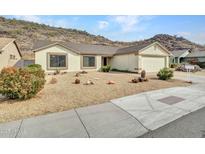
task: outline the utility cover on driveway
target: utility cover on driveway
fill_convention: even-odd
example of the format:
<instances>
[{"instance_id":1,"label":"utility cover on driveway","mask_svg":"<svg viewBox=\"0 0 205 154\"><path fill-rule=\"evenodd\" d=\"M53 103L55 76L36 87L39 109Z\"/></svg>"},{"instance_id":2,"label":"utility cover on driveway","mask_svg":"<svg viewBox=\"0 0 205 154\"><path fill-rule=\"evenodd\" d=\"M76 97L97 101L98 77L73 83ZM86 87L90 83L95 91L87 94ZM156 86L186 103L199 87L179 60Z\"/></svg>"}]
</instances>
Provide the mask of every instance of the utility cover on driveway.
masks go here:
<instances>
[{"instance_id":1,"label":"utility cover on driveway","mask_svg":"<svg viewBox=\"0 0 205 154\"><path fill-rule=\"evenodd\" d=\"M169 105L172 105L180 102L185 100L185 99L180 97L174 96L171 96L167 97L157 100L163 103L165 103Z\"/></svg>"}]
</instances>

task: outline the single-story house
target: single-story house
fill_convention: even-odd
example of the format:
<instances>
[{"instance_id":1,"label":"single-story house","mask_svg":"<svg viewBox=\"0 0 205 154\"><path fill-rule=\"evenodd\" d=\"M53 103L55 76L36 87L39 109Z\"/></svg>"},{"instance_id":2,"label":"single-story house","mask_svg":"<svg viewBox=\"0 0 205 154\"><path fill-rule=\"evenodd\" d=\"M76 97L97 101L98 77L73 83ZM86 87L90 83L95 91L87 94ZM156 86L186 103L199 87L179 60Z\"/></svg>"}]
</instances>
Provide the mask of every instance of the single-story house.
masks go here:
<instances>
[{"instance_id":1,"label":"single-story house","mask_svg":"<svg viewBox=\"0 0 205 154\"><path fill-rule=\"evenodd\" d=\"M189 53L190 55L190 49L183 49L181 50L176 50L170 52L172 53L171 60L172 63L177 63L178 64L182 62L184 62L185 58Z\"/></svg>"},{"instance_id":2,"label":"single-story house","mask_svg":"<svg viewBox=\"0 0 205 154\"><path fill-rule=\"evenodd\" d=\"M17 44L15 40L16 39L10 38L0 38L0 70L5 67L11 66L15 66L17 62L21 59L21 55L22 56Z\"/></svg>"},{"instance_id":3,"label":"single-story house","mask_svg":"<svg viewBox=\"0 0 205 154\"><path fill-rule=\"evenodd\" d=\"M190 52L185 58L185 61L188 62L193 60L199 62L205 62L205 51L192 51L194 52Z\"/></svg>"},{"instance_id":4,"label":"single-story house","mask_svg":"<svg viewBox=\"0 0 205 154\"><path fill-rule=\"evenodd\" d=\"M141 70L145 70L148 72L154 72L158 71L162 68L169 66L169 60L170 52L158 42L132 46L131 47L121 48L113 47L109 46L99 45L81 44L68 42L58 42L42 41L38 41L34 44L33 51L35 54L35 63L40 64L45 71L49 73L57 70L61 70L67 72L73 71L90 70L99 70L102 66L111 65L111 67L120 70L126 70L134 72L140 72Z\"/></svg>"}]
</instances>

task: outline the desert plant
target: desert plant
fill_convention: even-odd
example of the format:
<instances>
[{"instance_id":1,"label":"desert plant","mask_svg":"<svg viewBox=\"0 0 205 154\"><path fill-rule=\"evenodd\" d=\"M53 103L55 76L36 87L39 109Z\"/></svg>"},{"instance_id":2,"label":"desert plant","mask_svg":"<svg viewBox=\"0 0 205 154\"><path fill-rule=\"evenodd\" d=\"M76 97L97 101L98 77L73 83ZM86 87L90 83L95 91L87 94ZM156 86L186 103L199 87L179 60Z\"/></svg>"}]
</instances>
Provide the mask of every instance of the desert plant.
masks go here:
<instances>
[{"instance_id":1,"label":"desert plant","mask_svg":"<svg viewBox=\"0 0 205 154\"><path fill-rule=\"evenodd\" d=\"M43 88L45 83L45 79L44 76L39 76L34 73L31 73L29 69L27 68L23 68L17 69L12 67L8 67L3 69L0 74L0 94L1 94L11 99L26 99L30 98L34 96Z\"/></svg>"},{"instance_id":2,"label":"desert plant","mask_svg":"<svg viewBox=\"0 0 205 154\"><path fill-rule=\"evenodd\" d=\"M130 81L133 83L138 83L139 81L139 80L135 78Z\"/></svg>"},{"instance_id":3,"label":"desert plant","mask_svg":"<svg viewBox=\"0 0 205 154\"><path fill-rule=\"evenodd\" d=\"M158 78L161 80L167 80L172 78L173 76L173 71L171 69L167 68L164 68L160 70L157 74Z\"/></svg>"},{"instance_id":4,"label":"desert plant","mask_svg":"<svg viewBox=\"0 0 205 154\"><path fill-rule=\"evenodd\" d=\"M105 65L107 66L102 66L101 69L102 72L109 72L111 68L111 66L109 65Z\"/></svg>"},{"instance_id":5,"label":"desert plant","mask_svg":"<svg viewBox=\"0 0 205 154\"><path fill-rule=\"evenodd\" d=\"M33 74L38 77L41 78L45 78L45 73L41 66L42 65L36 64L30 64L32 65L28 65L26 68L28 71L29 72L32 74Z\"/></svg>"},{"instance_id":6,"label":"desert plant","mask_svg":"<svg viewBox=\"0 0 205 154\"><path fill-rule=\"evenodd\" d=\"M180 66L180 64L175 63L171 63L173 64L170 64L170 68L176 68Z\"/></svg>"},{"instance_id":7,"label":"desert plant","mask_svg":"<svg viewBox=\"0 0 205 154\"><path fill-rule=\"evenodd\" d=\"M121 72L130 73L130 71L128 70L121 70L114 68L110 70L112 71Z\"/></svg>"},{"instance_id":8,"label":"desert plant","mask_svg":"<svg viewBox=\"0 0 205 154\"><path fill-rule=\"evenodd\" d=\"M146 71L144 70L142 70L141 74L141 78L146 78Z\"/></svg>"}]
</instances>

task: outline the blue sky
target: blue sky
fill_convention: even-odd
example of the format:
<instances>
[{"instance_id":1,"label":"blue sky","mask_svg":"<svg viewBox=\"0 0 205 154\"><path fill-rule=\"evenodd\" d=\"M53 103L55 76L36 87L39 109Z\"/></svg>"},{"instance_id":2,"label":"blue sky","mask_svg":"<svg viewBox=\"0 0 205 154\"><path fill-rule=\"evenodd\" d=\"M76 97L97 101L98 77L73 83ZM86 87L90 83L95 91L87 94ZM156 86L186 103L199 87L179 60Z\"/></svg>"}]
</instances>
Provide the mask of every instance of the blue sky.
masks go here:
<instances>
[{"instance_id":1,"label":"blue sky","mask_svg":"<svg viewBox=\"0 0 205 154\"><path fill-rule=\"evenodd\" d=\"M149 38L157 34L161 34L162 33L174 35L182 36L190 40L200 44L205 44L205 16L125 16L121 15L117 16L93 16L95 15L87 16L75 16L71 15L59 16L55 16L51 15L47 16L34 16L36 15L28 16L23 15L19 16L4 16L8 18L13 18L42 23L57 27L72 28L83 30L96 35L101 35L112 40L123 41L133 41L145 39Z\"/></svg>"}]
</instances>

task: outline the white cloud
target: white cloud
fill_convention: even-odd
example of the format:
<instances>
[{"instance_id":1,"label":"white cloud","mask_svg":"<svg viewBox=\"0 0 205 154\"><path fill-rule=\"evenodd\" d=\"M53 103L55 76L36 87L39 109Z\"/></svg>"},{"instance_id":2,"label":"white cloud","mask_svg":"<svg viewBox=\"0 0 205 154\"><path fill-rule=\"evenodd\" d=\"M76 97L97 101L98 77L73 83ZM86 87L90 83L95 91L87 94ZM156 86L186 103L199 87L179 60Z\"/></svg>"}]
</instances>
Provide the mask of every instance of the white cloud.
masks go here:
<instances>
[{"instance_id":1,"label":"white cloud","mask_svg":"<svg viewBox=\"0 0 205 154\"><path fill-rule=\"evenodd\" d=\"M113 21L119 24L120 25L123 32L130 32L135 30L137 25L139 24L140 20L140 16L113 16Z\"/></svg>"},{"instance_id":2,"label":"white cloud","mask_svg":"<svg viewBox=\"0 0 205 154\"><path fill-rule=\"evenodd\" d=\"M13 16L13 18L21 20L23 20L37 23L44 24L51 26L58 27L67 28L71 27L71 25L76 23L77 22L79 18L77 17L73 17L73 18L68 20L67 18L58 19L54 19L51 17L52 18L46 17L48 18L43 18L43 16L31 15L15 15L17 16Z\"/></svg>"},{"instance_id":3,"label":"white cloud","mask_svg":"<svg viewBox=\"0 0 205 154\"><path fill-rule=\"evenodd\" d=\"M113 16L111 17L111 21L117 23L121 27L121 31L124 33L132 32L137 31L144 31L147 27L148 22L147 21L151 20L156 16L142 16L138 15L140 16L126 15L122 15L118 16Z\"/></svg>"},{"instance_id":4,"label":"white cloud","mask_svg":"<svg viewBox=\"0 0 205 154\"><path fill-rule=\"evenodd\" d=\"M180 36L187 38L187 39L196 43L198 43L204 45L205 43L205 32L198 33L184 32L178 32L177 35Z\"/></svg>"},{"instance_id":5,"label":"white cloud","mask_svg":"<svg viewBox=\"0 0 205 154\"><path fill-rule=\"evenodd\" d=\"M205 45L205 32L201 32L203 33L198 33L191 36L190 39L197 43L204 45Z\"/></svg>"},{"instance_id":6,"label":"white cloud","mask_svg":"<svg viewBox=\"0 0 205 154\"><path fill-rule=\"evenodd\" d=\"M40 17L39 16L31 15L18 15L14 16L14 18L22 20L34 22L41 23L42 22Z\"/></svg>"},{"instance_id":7,"label":"white cloud","mask_svg":"<svg viewBox=\"0 0 205 154\"><path fill-rule=\"evenodd\" d=\"M109 26L109 22L105 21L99 21L98 24L98 28L100 29L104 29L108 27Z\"/></svg>"},{"instance_id":8,"label":"white cloud","mask_svg":"<svg viewBox=\"0 0 205 154\"><path fill-rule=\"evenodd\" d=\"M179 32L176 34L183 37L187 37L191 35L191 33L189 32Z\"/></svg>"}]
</instances>

